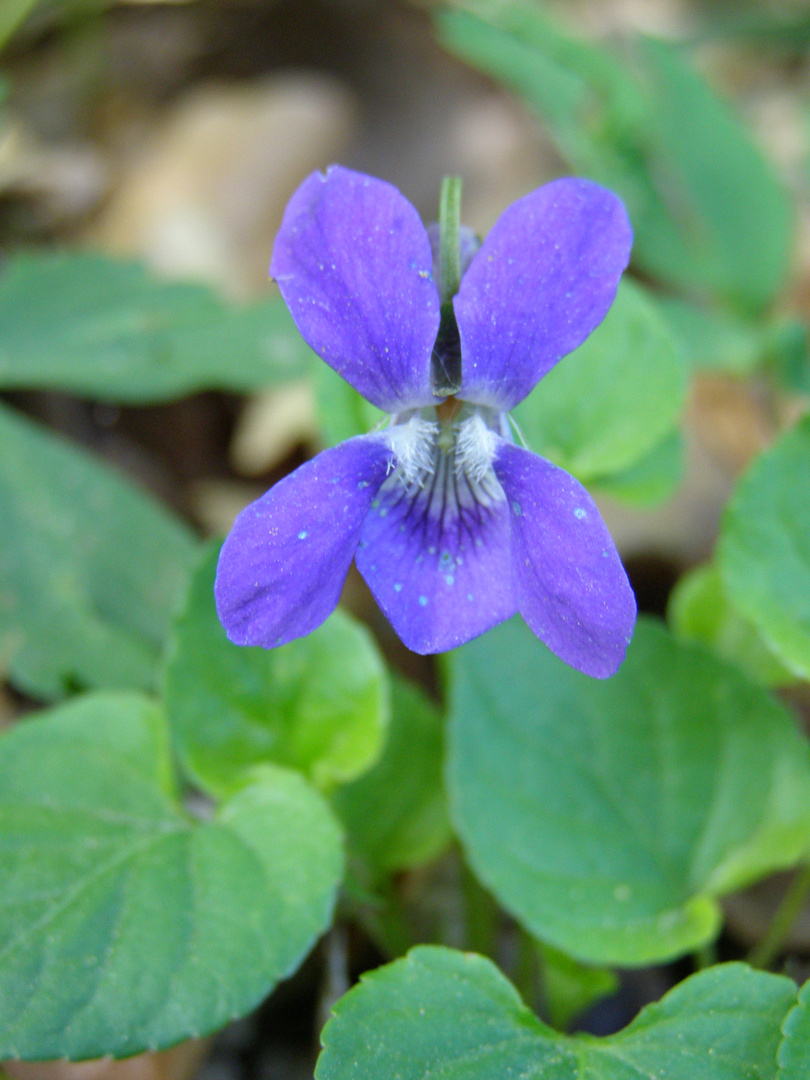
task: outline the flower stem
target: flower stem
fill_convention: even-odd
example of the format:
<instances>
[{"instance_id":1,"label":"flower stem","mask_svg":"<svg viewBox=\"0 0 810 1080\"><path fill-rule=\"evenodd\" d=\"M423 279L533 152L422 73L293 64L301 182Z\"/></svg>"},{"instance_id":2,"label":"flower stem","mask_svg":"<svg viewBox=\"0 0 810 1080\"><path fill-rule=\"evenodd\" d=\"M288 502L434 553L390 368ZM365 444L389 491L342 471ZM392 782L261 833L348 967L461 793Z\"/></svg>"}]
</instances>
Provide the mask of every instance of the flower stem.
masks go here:
<instances>
[{"instance_id":1,"label":"flower stem","mask_svg":"<svg viewBox=\"0 0 810 1080\"><path fill-rule=\"evenodd\" d=\"M460 245L460 212L462 183L459 177L445 177L442 183L439 214L440 246L440 298L442 306L449 304L458 291L461 280Z\"/></svg>"},{"instance_id":2,"label":"flower stem","mask_svg":"<svg viewBox=\"0 0 810 1080\"><path fill-rule=\"evenodd\" d=\"M747 959L752 966L758 968L766 968L771 965L783 948L793 925L810 893L810 864L798 870L776 910L770 925L764 937L751 951Z\"/></svg>"}]
</instances>

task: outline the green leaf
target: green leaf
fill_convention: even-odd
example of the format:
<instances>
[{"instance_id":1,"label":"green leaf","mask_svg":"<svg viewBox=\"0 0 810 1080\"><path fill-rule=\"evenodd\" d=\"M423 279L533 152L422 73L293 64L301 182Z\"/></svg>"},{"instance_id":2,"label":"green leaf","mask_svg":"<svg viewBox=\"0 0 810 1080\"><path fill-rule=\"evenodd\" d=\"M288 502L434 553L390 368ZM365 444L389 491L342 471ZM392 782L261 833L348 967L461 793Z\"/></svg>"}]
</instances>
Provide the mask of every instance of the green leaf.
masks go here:
<instances>
[{"instance_id":1,"label":"green leaf","mask_svg":"<svg viewBox=\"0 0 810 1080\"><path fill-rule=\"evenodd\" d=\"M386 873L415 867L435 857L449 842L451 833L442 778L444 754L441 717L435 705L414 685L394 676L392 683L392 711L387 740L381 757L369 772L334 793L333 804L346 830L349 844L378 872Z\"/></svg>"},{"instance_id":2,"label":"green leaf","mask_svg":"<svg viewBox=\"0 0 810 1080\"><path fill-rule=\"evenodd\" d=\"M783 1025L783 1039L778 1050L777 1059L779 1067L776 1080L805 1080L810 1074L810 982L806 982L799 994L798 1001L788 1014Z\"/></svg>"},{"instance_id":3,"label":"green leaf","mask_svg":"<svg viewBox=\"0 0 810 1080\"><path fill-rule=\"evenodd\" d=\"M662 439L648 454L626 470L608 477L595 477L591 483L593 488L599 493L630 505L649 506L665 500L673 494L683 480L684 462L684 440L680 431L676 430Z\"/></svg>"},{"instance_id":4,"label":"green leaf","mask_svg":"<svg viewBox=\"0 0 810 1080\"><path fill-rule=\"evenodd\" d=\"M742 124L675 47L660 41L640 38L638 55L651 93L651 113L661 149L659 187L672 219L679 225L682 253L656 248L656 240L665 241L651 220L643 239L646 267L676 284L700 283L749 309L758 310L768 305L784 286L792 244L792 216L788 200L773 169L753 143Z\"/></svg>"},{"instance_id":5,"label":"green leaf","mask_svg":"<svg viewBox=\"0 0 810 1080\"><path fill-rule=\"evenodd\" d=\"M779 662L754 628L728 601L719 572L714 564L707 564L691 571L680 579L671 595L668 610L668 619L675 634L683 640L701 642L722 658L734 663L753 680L767 686L782 686L796 681L796 677Z\"/></svg>"},{"instance_id":6,"label":"green leaf","mask_svg":"<svg viewBox=\"0 0 810 1080\"><path fill-rule=\"evenodd\" d=\"M368 630L339 610L311 635L273 650L242 647L229 643L216 615L213 590L219 545L210 546L191 583L184 611L177 621L165 673L165 701L179 756L188 775L204 789L219 797L232 791L243 770L261 762L273 762L303 771L321 790L354 778L370 767L381 753L389 713L388 686L383 662Z\"/></svg>"},{"instance_id":7,"label":"green leaf","mask_svg":"<svg viewBox=\"0 0 810 1080\"><path fill-rule=\"evenodd\" d=\"M648 274L691 292L701 287L746 309L759 310L774 301L787 273L792 228L790 207L785 192L743 125L672 46L648 39L637 39L630 58L614 56L604 47L585 44L564 34L530 0L467 0L461 10L440 8L436 17L441 38L451 49L515 91L541 114L560 150L578 172L590 176L616 191L625 200L635 231L634 261Z\"/></svg>"},{"instance_id":8,"label":"green leaf","mask_svg":"<svg viewBox=\"0 0 810 1080\"><path fill-rule=\"evenodd\" d=\"M294 970L331 917L342 862L338 827L323 800L295 773L267 766L245 779L244 786L205 823L191 821L170 795L167 741L162 717L155 704L138 695L105 693L75 700L19 724L0 740L0 873L4 882L0 924L0 1057L34 1058L124 1056L213 1030L253 1007L282 978Z\"/></svg>"},{"instance_id":9,"label":"green leaf","mask_svg":"<svg viewBox=\"0 0 810 1080\"><path fill-rule=\"evenodd\" d=\"M506 1077L535 1077L544 1080L749 1080L775 1080L779 1024L795 999L795 985L786 978L752 970L741 964L722 965L688 978L656 1004L646 1007L624 1031L607 1038L561 1036L541 1023L521 1002L515 990L490 962L482 957L434 947L419 947L392 964L373 972L338 1002L323 1033L324 1049L316 1069L317 1080L378 1080L382 1077L422 1080L440 1076L461 1080L502 1080Z\"/></svg>"},{"instance_id":10,"label":"green leaf","mask_svg":"<svg viewBox=\"0 0 810 1080\"><path fill-rule=\"evenodd\" d=\"M810 748L782 704L706 653L677 643L660 624L640 619L625 664L611 680L592 680L560 662L517 620L504 625L457 651L450 712L448 783L451 814L475 872L500 901L532 934L587 963L632 965L660 961L697 948L715 937L722 916L716 897L797 860L806 849L810 817Z\"/></svg>"},{"instance_id":11,"label":"green leaf","mask_svg":"<svg viewBox=\"0 0 810 1080\"><path fill-rule=\"evenodd\" d=\"M385 418L386 414L367 401L346 381L324 362L315 368L316 402L322 434L327 446L335 445L354 436L369 432Z\"/></svg>"},{"instance_id":12,"label":"green leaf","mask_svg":"<svg viewBox=\"0 0 810 1080\"><path fill-rule=\"evenodd\" d=\"M142 403L176 398L201 389L251 390L307 374L312 354L296 330L280 297L243 307L228 306L207 285L162 282L139 263L88 253L19 254L6 260L0 278L0 388L47 387L108 401Z\"/></svg>"},{"instance_id":13,"label":"green leaf","mask_svg":"<svg viewBox=\"0 0 810 1080\"><path fill-rule=\"evenodd\" d=\"M758 457L738 483L723 516L718 552L718 563L724 586L730 600L755 627L768 647L791 672L804 679L810 678L810 484L807 477L810 460L810 416L807 416L772 448Z\"/></svg>"},{"instance_id":14,"label":"green leaf","mask_svg":"<svg viewBox=\"0 0 810 1080\"><path fill-rule=\"evenodd\" d=\"M606 319L581 347L558 364L515 411L516 420L530 447L586 482L623 472L649 454L675 427L684 402L687 372L667 323L658 315L653 302L640 288L625 280Z\"/></svg>"},{"instance_id":15,"label":"green leaf","mask_svg":"<svg viewBox=\"0 0 810 1080\"><path fill-rule=\"evenodd\" d=\"M572 1022L592 1005L606 997L615 994L619 988L619 979L612 970L584 965L553 947L538 943L538 947L542 961L542 982L544 1003L553 1027L563 1030L569 1028Z\"/></svg>"},{"instance_id":16,"label":"green leaf","mask_svg":"<svg viewBox=\"0 0 810 1080\"><path fill-rule=\"evenodd\" d=\"M188 529L133 485L79 449L0 406L0 638L0 654L15 685L35 697L56 698L77 687L151 687L171 617L184 588L197 545Z\"/></svg>"},{"instance_id":17,"label":"green leaf","mask_svg":"<svg viewBox=\"0 0 810 1080\"><path fill-rule=\"evenodd\" d=\"M741 376L753 373L762 361L767 342L767 333L762 324L739 318L716 308L709 308L675 297L662 297L658 299L659 309L671 325L684 349L690 369L698 370L722 371Z\"/></svg>"}]
</instances>

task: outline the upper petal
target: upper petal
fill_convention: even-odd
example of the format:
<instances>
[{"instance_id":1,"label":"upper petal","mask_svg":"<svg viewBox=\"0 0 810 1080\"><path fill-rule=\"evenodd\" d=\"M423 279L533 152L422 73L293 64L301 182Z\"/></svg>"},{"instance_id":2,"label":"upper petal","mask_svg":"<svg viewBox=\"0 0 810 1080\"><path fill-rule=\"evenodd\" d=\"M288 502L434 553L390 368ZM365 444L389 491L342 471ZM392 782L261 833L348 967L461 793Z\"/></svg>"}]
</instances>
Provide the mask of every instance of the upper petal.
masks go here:
<instances>
[{"instance_id":1,"label":"upper petal","mask_svg":"<svg viewBox=\"0 0 810 1080\"><path fill-rule=\"evenodd\" d=\"M513 558L518 609L534 633L562 660L585 673L602 679L613 674L621 664L633 630L636 614L635 598L611 537L591 497L573 477L530 451L500 440L494 466L509 501L512 522Z\"/></svg>"},{"instance_id":2,"label":"upper petal","mask_svg":"<svg viewBox=\"0 0 810 1080\"><path fill-rule=\"evenodd\" d=\"M390 184L335 165L324 174L314 172L298 189L287 206L275 243L270 270L301 334L314 351L367 399L386 411L435 403L430 388L430 357L440 322L439 295L432 278L432 254L426 231L414 207Z\"/></svg>"},{"instance_id":3,"label":"upper petal","mask_svg":"<svg viewBox=\"0 0 810 1080\"><path fill-rule=\"evenodd\" d=\"M451 458L443 456L424 486L405 486L398 476L392 476L381 490L363 526L355 561L378 603L404 644L414 652L428 654L446 651L474 638L515 613L516 607L510 563L509 515L504 496L494 475L480 482L455 473Z\"/></svg>"},{"instance_id":4,"label":"upper petal","mask_svg":"<svg viewBox=\"0 0 810 1080\"><path fill-rule=\"evenodd\" d=\"M220 552L215 588L218 615L231 641L237 644L274 647L310 633L334 610L357 545L363 520L385 477L392 457L388 444L380 435L358 436L322 453L287 476L239 514Z\"/></svg>"},{"instance_id":5,"label":"upper petal","mask_svg":"<svg viewBox=\"0 0 810 1080\"><path fill-rule=\"evenodd\" d=\"M458 396L468 401L508 409L516 405L561 358L579 346L607 314L631 251L632 231L622 202L608 190L587 180L567 178L550 183L514 203L497 220L463 278L454 305L461 340L462 360L462 386Z\"/></svg>"}]
</instances>

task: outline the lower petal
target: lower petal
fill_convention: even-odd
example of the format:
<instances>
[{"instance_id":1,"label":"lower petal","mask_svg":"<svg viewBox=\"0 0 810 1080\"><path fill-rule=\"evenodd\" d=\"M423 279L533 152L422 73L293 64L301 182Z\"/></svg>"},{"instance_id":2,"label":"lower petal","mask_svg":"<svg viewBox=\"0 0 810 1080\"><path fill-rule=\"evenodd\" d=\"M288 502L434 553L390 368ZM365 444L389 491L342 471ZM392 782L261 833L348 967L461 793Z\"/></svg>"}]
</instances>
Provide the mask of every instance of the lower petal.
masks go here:
<instances>
[{"instance_id":1,"label":"lower petal","mask_svg":"<svg viewBox=\"0 0 810 1080\"><path fill-rule=\"evenodd\" d=\"M379 436L358 436L320 454L272 487L267 493L240 513L222 548L218 564L215 593L218 614L230 640L239 645L279 646L313 631L335 608L358 542L363 520L386 476L392 456L388 444Z\"/></svg>"},{"instance_id":2,"label":"lower petal","mask_svg":"<svg viewBox=\"0 0 810 1080\"><path fill-rule=\"evenodd\" d=\"M357 565L382 610L405 645L419 654L438 653L457 647L511 616L516 610L511 569L509 514L504 496L493 474L481 483L454 473L451 458L441 457L437 470L422 487L405 485L398 476L392 476L382 488L364 523L356 558Z\"/></svg>"},{"instance_id":3,"label":"lower petal","mask_svg":"<svg viewBox=\"0 0 810 1080\"><path fill-rule=\"evenodd\" d=\"M513 539L513 560L518 609L534 633L562 660L590 676L605 678L615 673L622 661L634 627L637 605L616 548L593 500L578 481L549 462L520 447L501 440L493 465L509 501Z\"/></svg>"}]
</instances>

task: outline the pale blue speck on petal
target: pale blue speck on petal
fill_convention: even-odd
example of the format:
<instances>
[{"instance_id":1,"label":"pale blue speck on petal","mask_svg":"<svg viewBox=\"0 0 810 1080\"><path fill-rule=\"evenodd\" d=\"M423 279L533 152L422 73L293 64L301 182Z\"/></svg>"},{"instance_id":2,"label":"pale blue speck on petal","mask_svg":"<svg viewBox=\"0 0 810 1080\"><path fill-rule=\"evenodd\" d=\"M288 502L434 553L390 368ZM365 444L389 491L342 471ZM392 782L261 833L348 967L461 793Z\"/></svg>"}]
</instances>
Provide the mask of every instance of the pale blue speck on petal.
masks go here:
<instances>
[{"instance_id":1,"label":"pale blue speck on petal","mask_svg":"<svg viewBox=\"0 0 810 1080\"><path fill-rule=\"evenodd\" d=\"M360 480L357 485L358 489L363 489L369 486L369 482L365 480Z\"/></svg>"},{"instance_id":2,"label":"pale blue speck on petal","mask_svg":"<svg viewBox=\"0 0 810 1080\"><path fill-rule=\"evenodd\" d=\"M423 607L427 605L428 601L426 596L422 595L420 595L418 599L419 605Z\"/></svg>"},{"instance_id":3,"label":"pale blue speck on petal","mask_svg":"<svg viewBox=\"0 0 810 1080\"><path fill-rule=\"evenodd\" d=\"M298 534L298 538L299 540L303 540L307 538L308 534L309 533L305 530L301 530Z\"/></svg>"},{"instance_id":4,"label":"pale blue speck on petal","mask_svg":"<svg viewBox=\"0 0 810 1080\"><path fill-rule=\"evenodd\" d=\"M583 508L579 507L574 510L574 514L577 519L581 520L587 517L587 511Z\"/></svg>"},{"instance_id":5,"label":"pale blue speck on petal","mask_svg":"<svg viewBox=\"0 0 810 1080\"><path fill-rule=\"evenodd\" d=\"M468 602L472 602L474 598L473 594L471 593L467 593L467 597L466 597Z\"/></svg>"},{"instance_id":6,"label":"pale blue speck on petal","mask_svg":"<svg viewBox=\"0 0 810 1080\"><path fill-rule=\"evenodd\" d=\"M522 513L522 506L516 501L512 501L512 510L516 516L520 516Z\"/></svg>"},{"instance_id":7,"label":"pale blue speck on petal","mask_svg":"<svg viewBox=\"0 0 810 1080\"><path fill-rule=\"evenodd\" d=\"M393 585L394 591L398 593L402 591L403 587L402 583L394 583L394 587Z\"/></svg>"},{"instance_id":8,"label":"pale blue speck on petal","mask_svg":"<svg viewBox=\"0 0 810 1080\"><path fill-rule=\"evenodd\" d=\"M454 577L451 573L445 576L445 581L448 586L452 586L454 583Z\"/></svg>"}]
</instances>

